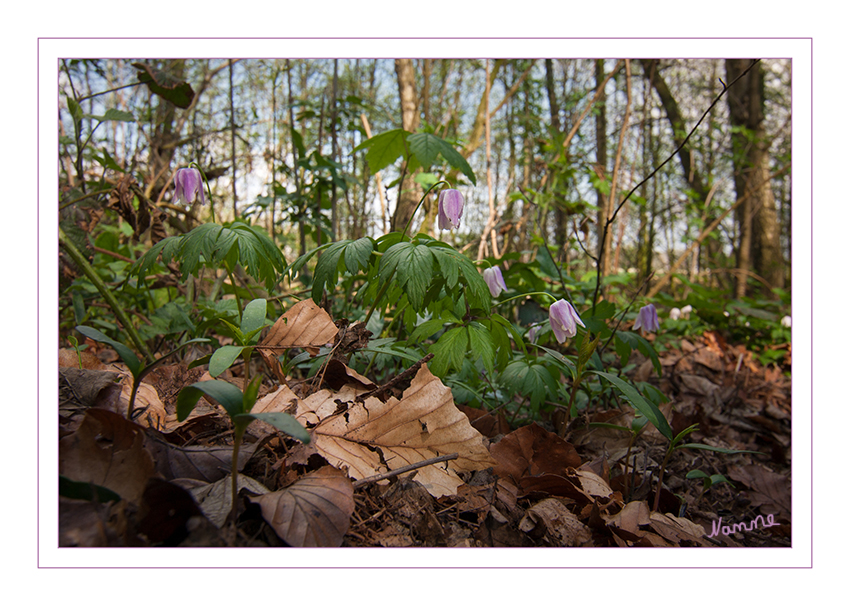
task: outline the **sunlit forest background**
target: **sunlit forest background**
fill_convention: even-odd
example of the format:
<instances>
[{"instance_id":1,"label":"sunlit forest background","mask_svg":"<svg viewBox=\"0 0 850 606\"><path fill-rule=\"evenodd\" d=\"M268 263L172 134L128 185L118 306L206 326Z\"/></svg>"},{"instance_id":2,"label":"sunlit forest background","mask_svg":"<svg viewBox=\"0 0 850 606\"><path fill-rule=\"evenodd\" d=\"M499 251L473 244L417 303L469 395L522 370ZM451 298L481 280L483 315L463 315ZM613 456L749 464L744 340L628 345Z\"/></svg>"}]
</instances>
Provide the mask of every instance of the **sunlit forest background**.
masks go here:
<instances>
[{"instance_id":1,"label":"sunlit forest background","mask_svg":"<svg viewBox=\"0 0 850 606\"><path fill-rule=\"evenodd\" d=\"M65 214L106 194L129 176L142 194L162 211L163 229L185 232L214 215L217 222L242 218L264 227L282 249L288 261L329 240L378 236L404 224L422 191L441 177L456 183L466 198L463 228L449 238L472 258L530 252L539 238L548 242L577 277L594 270L599 250L603 276L624 276L648 293L684 294L689 287L668 277L675 272L700 285L727 290L737 297L790 287L791 62L766 59L720 103L710 104L749 62L712 60L341 60L66 60L61 62L59 124L61 151L59 174ZM358 146L372 136L397 128L430 133L452 143L473 169L475 183L440 159L430 168L396 162L376 172ZM192 162L203 168L212 189L212 208L175 206L169 187L175 170ZM141 66L175 82L187 82L193 93L186 108L177 107L138 81ZM599 246L604 219L639 182L617 219L602 250ZM412 227L434 235L437 206L427 202ZM79 126L88 146L79 151L67 99L76 99L85 116ZM108 213L98 229L120 241L124 236ZM127 113L122 119L97 122L109 109ZM643 180L678 148L679 152L647 181ZM695 135L684 138L711 106ZM749 186L752 195L735 206Z\"/></svg>"}]
</instances>

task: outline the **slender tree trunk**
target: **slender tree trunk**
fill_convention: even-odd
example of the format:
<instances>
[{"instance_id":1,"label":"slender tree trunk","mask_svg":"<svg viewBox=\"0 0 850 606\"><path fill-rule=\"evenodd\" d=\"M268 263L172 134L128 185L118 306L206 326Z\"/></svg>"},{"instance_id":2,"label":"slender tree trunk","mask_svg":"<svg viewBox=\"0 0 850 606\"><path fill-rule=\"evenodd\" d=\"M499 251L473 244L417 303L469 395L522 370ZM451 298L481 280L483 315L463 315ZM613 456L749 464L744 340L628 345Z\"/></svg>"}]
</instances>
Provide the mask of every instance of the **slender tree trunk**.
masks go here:
<instances>
[{"instance_id":1,"label":"slender tree trunk","mask_svg":"<svg viewBox=\"0 0 850 606\"><path fill-rule=\"evenodd\" d=\"M397 75L402 116L402 128L409 132L415 132L419 125L419 119L418 106L415 87L415 77L412 59L395 59L395 68ZM396 208L393 216L392 225L393 230L402 230L410 219L422 194L421 190L415 182L412 174L406 173L402 181Z\"/></svg>"},{"instance_id":2,"label":"slender tree trunk","mask_svg":"<svg viewBox=\"0 0 850 606\"><path fill-rule=\"evenodd\" d=\"M736 297L747 295L747 277L751 267L754 271L774 288L784 288L784 267L781 250L775 198L769 181L769 144L765 139L764 114L764 79L761 66L757 65L748 71L737 84L729 89L727 96L732 126L740 127L732 133L732 145L736 192L739 199L749 192L749 198L738 208L737 215L741 235L738 259L738 280L736 286ZM726 74L729 82L740 76L751 64L752 60L735 59L726 61Z\"/></svg>"},{"instance_id":3,"label":"slender tree trunk","mask_svg":"<svg viewBox=\"0 0 850 606\"><path fill-rule=\"evenodd\" d=\"M229 91L230 113L231 147L232 190L233 200L233 207L234 219L238 218L237 203L238 198L237 195L236 176L237 172L236 159L236 150L235 146L236 134L235 111L233 89L233 62L232 58L229 62Z\"/></svg>"},{"instance_id":4,"label":"slender tree trunk","mask_svg":"<svg viewBox=\"0 0 850 606\"><path fill-rule=\"evenodd\" d=\"M605 180L608 174L606 105L607 97L603 87L597 103L598 110L595 121L596 133L596 162L594 169L600 180ZM597 242L603 242L605 224L610 213L608 197L601 190L597 190ZM606 78L603 59L596 59L595 64L595 72L596 86L601 88ZM603 267L602 276L606 275L607 261L609 251L608 240L604 246L600 247L601 257L597 260Z\"/></svg>"}]
</instances>

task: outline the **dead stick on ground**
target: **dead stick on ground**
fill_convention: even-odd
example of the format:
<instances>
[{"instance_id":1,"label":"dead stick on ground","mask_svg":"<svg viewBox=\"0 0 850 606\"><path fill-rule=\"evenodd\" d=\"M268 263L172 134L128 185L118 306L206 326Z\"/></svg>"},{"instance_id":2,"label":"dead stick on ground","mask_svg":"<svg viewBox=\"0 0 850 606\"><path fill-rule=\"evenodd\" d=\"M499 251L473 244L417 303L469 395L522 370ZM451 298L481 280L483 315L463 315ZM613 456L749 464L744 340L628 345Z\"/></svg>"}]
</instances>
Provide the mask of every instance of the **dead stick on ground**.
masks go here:
<instances>
[{"instance_id":1,"label":"dead stick on ground","mask_svg":"<svg viewBox=\"0 0 850 606\"><path fill-rule=\"evenodd\" d=\"M452 453L414 463L391 471L359 480L353 483L354 490L368 483L372 483L400 475L401 474L434 464L458 458L458 453Z\"/></svg>"},{"instance_id":2,"label":"dead stick on ground","mask_svg":"<svg viewBox=\"0 0 850 606\"><path fill-rule=\"evenodd\" d=\"M396 376L384 385L377 388L371 391L361 394L355 398L356 401L362 403L369 397L376 396L386 391L395 385L415 374L423 364L429 361L434 357L434 353L429 353L409 368Z\"/></svg>"}]
</instances>

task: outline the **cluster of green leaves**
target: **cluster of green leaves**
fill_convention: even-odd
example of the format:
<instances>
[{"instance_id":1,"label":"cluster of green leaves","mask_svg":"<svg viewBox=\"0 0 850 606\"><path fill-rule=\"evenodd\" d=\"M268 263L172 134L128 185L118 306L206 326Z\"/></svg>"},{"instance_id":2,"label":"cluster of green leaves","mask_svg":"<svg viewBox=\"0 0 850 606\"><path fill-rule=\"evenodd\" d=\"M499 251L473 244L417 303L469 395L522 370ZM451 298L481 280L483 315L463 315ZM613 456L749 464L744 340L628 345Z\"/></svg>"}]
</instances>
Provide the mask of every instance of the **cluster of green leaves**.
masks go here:
<instances>
[{"instance_id":1,"label":"cluster of green leaves","mask_svg":"<svg viewBox=\"0 0 850 606\"><path fill-rule=\"evenodd\" d=\"M771 291L776 298L753 297L733 298L731 292L706 287L690 281L685 277L677 274L677 278L687 286L690 292L687 297L679 298L663 293L658 294L658 303L670 308L691 305L694 311L686 318L673 319L668 317L663 320L664 333L661 337L662 342L673 347L677 346L675 338L679 336L698 336L709 330L719 331L730 342L743 344L754 353L763 365L780 364L786 353L785 346L791 342L791 328L781 325L782 318L790 313L790 293L779 289Z\"/></svg>"},{"instance_id":2,"label":"cluster of green leaves","mask_svg":"<svg viewBox=\"0 0 850 606\"><path fill-rule=\"evenodd\" d=\"M231 272L240 264L250 276L263 283L271 291L285 267L285 260L281 252L263 229L237 220L226 225L212 223L202 224L186 234L167 237L156 244L134 264L133 270L141 281L155 266L160 255L163 265L173 260L179 263L184 279L190 274L197 277L199 268L203 266L217 269L223 266Z\"/></svg>"},{"instance_id":3,"label":"cluster of green leaves","mask_svg":"<svg viewBox=\"0 0 850 606\"><path fill-rule=\"evenodd\" d=\"M428 170L437 163L439 155L450 166L465 175L474 186L477 182L474 172L468 163L452 144L430 132L411 133L403 129L393 129L370 138L354 148L353 152L366 150L366 159L373 174L389 166L402 157L408 160L407 171L411 173L420 168ZM435 183L437 177L433 177Z\"/></svg>"}]
</instances>

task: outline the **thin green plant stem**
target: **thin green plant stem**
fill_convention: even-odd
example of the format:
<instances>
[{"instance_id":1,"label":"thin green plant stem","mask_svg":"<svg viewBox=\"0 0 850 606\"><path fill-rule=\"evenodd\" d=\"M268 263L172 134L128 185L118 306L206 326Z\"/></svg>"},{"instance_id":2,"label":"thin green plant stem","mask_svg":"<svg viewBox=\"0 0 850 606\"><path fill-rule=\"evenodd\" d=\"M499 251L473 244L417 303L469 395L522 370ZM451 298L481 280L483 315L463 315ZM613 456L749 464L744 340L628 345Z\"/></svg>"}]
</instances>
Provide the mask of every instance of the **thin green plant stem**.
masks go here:
<instances>
[{"instance_id":1,"label":"thin green plant stem","mask_svg":"<svg viewBox=\"0 0 850 606\"><path fill-rule=\"evenodd\" d=\"M61 227L58 228L59 242L88 279L92 282L106 302L112 308L113 312L139 351L151 363L156 360L133 326L123 309L107 286L82 254L67 236Z\"/></svg>"},{"instance_id":2,"label":"thin green plant stem","mask_svg":"<svg viewBox=\"0 0 850 606\"><path fill-rule=\"evenodd\" d=\"M243 315L242 314L242 310L241 299L238 293L238 288L234 276L229 267L225 266L226 270L231 282L237 305L237 309L239 318L241 325Z\"/></svg>"}]
</instances>

